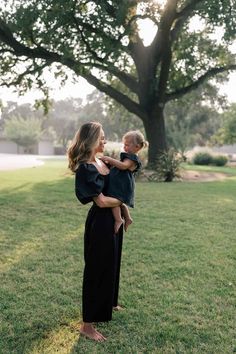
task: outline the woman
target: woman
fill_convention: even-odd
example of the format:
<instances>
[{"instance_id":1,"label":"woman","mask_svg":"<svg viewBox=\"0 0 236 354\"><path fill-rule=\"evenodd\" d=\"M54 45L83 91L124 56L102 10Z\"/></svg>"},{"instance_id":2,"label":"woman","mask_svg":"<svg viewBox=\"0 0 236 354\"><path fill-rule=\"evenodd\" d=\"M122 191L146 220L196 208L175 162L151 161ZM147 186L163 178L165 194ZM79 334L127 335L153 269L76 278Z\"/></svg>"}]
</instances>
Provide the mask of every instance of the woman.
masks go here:
<instances>
[{"instance_id":1,"label":"woman","mask_svg":"<svg viewBox=\"0 0 236 354\"><path fill-rule=\"evenodd\" d=\"M105 322L112 319L112 309L120 309L117 303L118 297L120 265L123 233L123 229L121 227L118 234L114 234L114 220L111 208L119 206L123 203L117 199L105 196L109 177L109 169L104 162L96 157L97 153L103 153L106 141L101 124L97 122L92 122L82 125L76 134L68 150L69 167L75 174L75 188L76 196L82 204L93 202L92 206L88 213L85 225L84 244L84 254L85 264L83 282L83 297L82 302L83 312L83 322L80 329L81 334L96 341L103 341L107 339L93 327L93 322Z\"/></svg>"}]
</instances>

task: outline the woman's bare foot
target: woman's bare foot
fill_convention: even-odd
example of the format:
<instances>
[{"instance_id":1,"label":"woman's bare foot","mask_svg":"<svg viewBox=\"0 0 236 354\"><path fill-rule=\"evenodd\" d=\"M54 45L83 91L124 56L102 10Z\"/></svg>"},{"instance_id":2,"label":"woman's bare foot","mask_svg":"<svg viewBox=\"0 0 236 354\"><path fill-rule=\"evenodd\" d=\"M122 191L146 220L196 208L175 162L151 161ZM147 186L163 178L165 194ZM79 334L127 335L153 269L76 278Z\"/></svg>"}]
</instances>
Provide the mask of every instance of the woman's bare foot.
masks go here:
<instances>
[{"instance_id":1,"label":"woman's bare foot","mask_svg":"<svg viewBox=\"0 0 236 354\"><path fill-rule=\"evenodd\" d=\"M131 218L125 218L125 221L124 226L125 232L126 232L130 224L131 225L133 221Z\"/></svg>"},{"instance_id":2,"label":"woman's bare foot","mask_svg":"<svg viewBox=\"0 0 236 354\"><path fill-rule=\"evenodd\" d=\"M114 227L115 234L117 234L121 226L124 222L123 219L118 219L120 220L115 220Z\"/></svg>"},{"instance_id":3,"label":"woman's bare foot","mask_svg":"<svg viewBox=\"0 0 236 354\"><path fill-rule=\"evenodd\" d=\"M106 340L106 337L105 337L93 327L92 323L83 323L80 328L80 333L86 337L95 341L102 342Z\"/></svg>"}]
</instances>

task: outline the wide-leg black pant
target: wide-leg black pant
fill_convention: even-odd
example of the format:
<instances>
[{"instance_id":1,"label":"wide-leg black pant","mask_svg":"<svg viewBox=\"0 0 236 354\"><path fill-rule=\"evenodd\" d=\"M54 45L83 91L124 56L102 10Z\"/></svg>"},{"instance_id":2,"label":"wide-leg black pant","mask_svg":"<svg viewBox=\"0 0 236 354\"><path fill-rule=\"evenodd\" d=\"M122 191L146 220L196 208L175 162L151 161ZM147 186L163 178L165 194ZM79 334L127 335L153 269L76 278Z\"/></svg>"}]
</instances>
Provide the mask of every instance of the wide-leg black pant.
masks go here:
<instances>
[{"instance_id":1,"label":"wide-leg black pant","mask_svg":"<svg viewBox=\"0 0 236 354\"><path fill-rule=\"evenodd\" d=\"M84 254L85 264L83 282L83 322L101 322L112 320L112 307L117 305L118 299L120 270L123 234L122 226L118 234L114 235L114 219L112 213L111 208L99 208L94 204L89 211L86 221L84 239Z\"/></svg>"}]
</instances>

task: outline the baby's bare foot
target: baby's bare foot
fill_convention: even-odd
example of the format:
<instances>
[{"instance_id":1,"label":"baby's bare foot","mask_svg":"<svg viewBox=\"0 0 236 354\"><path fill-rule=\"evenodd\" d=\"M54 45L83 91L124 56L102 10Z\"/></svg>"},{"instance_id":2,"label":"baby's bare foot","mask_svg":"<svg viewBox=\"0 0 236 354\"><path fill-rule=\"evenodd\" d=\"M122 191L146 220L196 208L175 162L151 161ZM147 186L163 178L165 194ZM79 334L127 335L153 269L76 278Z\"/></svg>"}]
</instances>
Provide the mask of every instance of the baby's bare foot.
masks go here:
<instances>
[{"instance_id":1,"label":"baby's bare foot","mask_svg":"<svg viewBox=\"0 0 236 354\"><path fill-rule=\"evenodd\" d=\"M124 228L126 232L127 230L130 224L131 225L133 221L131 218L126 218L125 221Z\"/></svg>"},{"instance_id":2,"label":"baby's bare foot","mask_svg":"<svg viewBox=\"0 0 236 354\"><path fill-rule=\"evenodd\" d=\"M117 234L121 226L124 222L123 219L119 219L121 220L115 220L114 228L115 232L115 234Z\"/></svg>"}]
</instances>

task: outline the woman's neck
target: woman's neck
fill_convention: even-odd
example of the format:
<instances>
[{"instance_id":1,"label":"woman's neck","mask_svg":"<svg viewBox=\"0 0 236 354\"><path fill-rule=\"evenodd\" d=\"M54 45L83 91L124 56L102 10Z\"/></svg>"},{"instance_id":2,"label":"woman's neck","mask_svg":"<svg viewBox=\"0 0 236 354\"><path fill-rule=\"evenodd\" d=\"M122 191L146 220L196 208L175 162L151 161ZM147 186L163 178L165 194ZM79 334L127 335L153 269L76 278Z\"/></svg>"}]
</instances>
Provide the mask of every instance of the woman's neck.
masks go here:
<instances>
[{"instance_id":1,"label":"woman's neck","mask_svg":"<svg viewBox=\"0 0 236 354\"><path fill-rule=\"evenodd\" d=\"M93 157L92 155L88 161L89 163L93 163L96 162L96 155L93 155Z\"/></svg>"}]
</instances>

